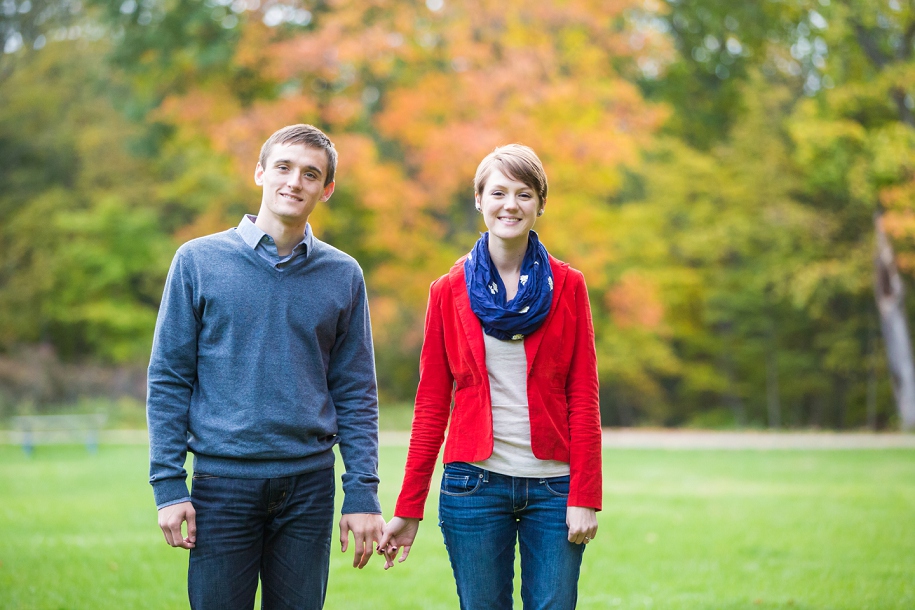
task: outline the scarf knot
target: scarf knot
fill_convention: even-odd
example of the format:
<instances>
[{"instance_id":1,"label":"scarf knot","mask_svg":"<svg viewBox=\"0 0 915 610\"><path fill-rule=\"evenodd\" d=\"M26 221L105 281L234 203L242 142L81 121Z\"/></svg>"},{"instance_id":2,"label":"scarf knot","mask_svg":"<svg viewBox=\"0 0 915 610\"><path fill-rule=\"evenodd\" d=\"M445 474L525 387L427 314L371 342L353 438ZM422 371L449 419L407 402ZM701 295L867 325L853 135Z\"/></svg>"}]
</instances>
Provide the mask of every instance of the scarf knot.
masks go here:
<instances>
[{"instance_id":1,"label":"scarf knot","mask_svg":"<svg viewBox=\"0 0 915 610\"><path fill-rule=\"evenodd\" d=\"M552 300L553 282L552 272L547 251L534 231L529 231L528 246L522 262L518 290L514 298L507 302L504 284L490 256L488 247L489 233L484 233L476 243L464 262L465 277L471 308L480 321L486 334L501 340L520 340L539 328L549 312Z\"/></svg>"}]
</instances>

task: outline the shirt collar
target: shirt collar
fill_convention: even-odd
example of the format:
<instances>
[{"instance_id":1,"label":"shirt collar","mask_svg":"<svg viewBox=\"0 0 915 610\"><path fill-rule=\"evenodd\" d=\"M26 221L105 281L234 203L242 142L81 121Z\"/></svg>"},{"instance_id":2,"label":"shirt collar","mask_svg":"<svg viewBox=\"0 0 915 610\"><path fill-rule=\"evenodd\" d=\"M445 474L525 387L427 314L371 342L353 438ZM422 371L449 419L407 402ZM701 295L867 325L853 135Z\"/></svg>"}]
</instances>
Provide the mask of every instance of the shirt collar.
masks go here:
<instances>
[{"instance_id":1,"label":"shirt collar","mask_svg":"<svg viewBox=\"0 0 915 610\"><path fill-rule=\"evenodd\" d=\"M238 233L249 247L256 248L265 234L262 230L255 225L256 216L245 214L237 228Z\"/></svg>"},{"instance_id":2,"label":"shirt collar","mask_svg":"<svg viewBox=\"0 0 915 610\"><path fill-rule=\"evenodd\" d=\"M237 228L238 233L249 247L255 250L267 234L254 224L257 218L255 215L247 214L243 217ZM309 223L306 223L305 231L302 241L293 248L293 252L305 248L307 253L311 248L313 240L313 234Z\"/></svg>"}]
</instances>

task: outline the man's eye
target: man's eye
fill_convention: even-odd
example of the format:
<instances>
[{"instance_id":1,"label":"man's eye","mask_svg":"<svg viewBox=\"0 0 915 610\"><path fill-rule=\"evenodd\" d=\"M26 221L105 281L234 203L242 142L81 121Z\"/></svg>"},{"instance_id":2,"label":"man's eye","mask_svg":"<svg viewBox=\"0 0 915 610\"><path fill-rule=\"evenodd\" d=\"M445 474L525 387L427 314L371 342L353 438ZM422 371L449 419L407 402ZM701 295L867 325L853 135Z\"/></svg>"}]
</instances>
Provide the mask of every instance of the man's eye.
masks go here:
<instances>
[{"instance_id":1,"label":"man's eye","mask_svg":"<svg viewBox=\"0 0 915 610\"><path fill-rule=\"evenodd\" d=\"M307 172L305 175L307 178L312 179L316 179L316 175L315 174L311 172Z\"/></svg>"}]
</instances>

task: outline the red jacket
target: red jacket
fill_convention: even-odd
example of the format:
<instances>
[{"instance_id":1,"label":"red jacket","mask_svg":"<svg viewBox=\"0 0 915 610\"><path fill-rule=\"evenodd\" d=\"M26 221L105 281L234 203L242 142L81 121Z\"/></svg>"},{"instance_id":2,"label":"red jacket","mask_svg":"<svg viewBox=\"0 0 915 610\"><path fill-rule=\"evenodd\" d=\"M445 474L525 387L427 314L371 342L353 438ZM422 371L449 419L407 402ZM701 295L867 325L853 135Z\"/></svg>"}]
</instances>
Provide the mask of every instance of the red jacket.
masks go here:
<instances>
[{"instance_id":1,"label":"red jacket","mask_svg":"<svg viewBox=\"0 0 915 610\"><path fill-rule=\"evenodd\" d=\"M481 323L472 310L466 288L462 257L451 270L432 284L425 322L425 333L420 360L420 375L403 486L394 512L397 517L422 518L436 459L448 428L444 454L444 463L481 461L490 457L494 446L489 378L485 366L485 349ZM601 471L601 435L594 333L587 291L582 273L550 256L554 285L550 312L541 327L524 339L528 370L527 387L533 454L538 458L570 463L571 478L568 505L601 509L602 494Z\"/></svg>"}]
</instances>

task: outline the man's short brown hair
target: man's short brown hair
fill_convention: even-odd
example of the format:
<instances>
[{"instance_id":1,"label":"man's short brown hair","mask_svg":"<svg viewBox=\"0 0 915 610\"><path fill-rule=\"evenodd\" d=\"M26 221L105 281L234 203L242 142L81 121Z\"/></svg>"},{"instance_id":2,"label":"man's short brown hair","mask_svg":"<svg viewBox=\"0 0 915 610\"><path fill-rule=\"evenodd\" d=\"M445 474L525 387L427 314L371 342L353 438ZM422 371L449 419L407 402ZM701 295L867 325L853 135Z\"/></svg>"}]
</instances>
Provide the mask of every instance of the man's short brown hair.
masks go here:
<instances>
[{"instance_id":1,"label":"man's short brown hair","mask_svg":"<svg viewBox=\"0 0 915 610\"><path fill-rule=\"evenodd\" d=\"M481 195L487 181L494 168L508 177L523 183L535 191L540 199L540 207L544 205L547 197L548 187L547 178L541 162L535 152L529 147L519 144L509 144L497 148L486 156L478 166L474 180L474 190L476 195Z\"/></svg>"},{"instance_id":2,"label":"man's short brown hair","mask_svg":"<svg viewBox=\"0 0 915 610\"><path fill-rule=\"evenodd\" d=\"M331 140L320 129L308 124L296 124L281 128L269 137L261 149L259 160L261 167L266 169L267 158L275 145L280 144L297 144L325 151L327 158L327 170L324 182L325 187L334 181L337 162L337 152Z\"/></svg>"}]
</instances>

